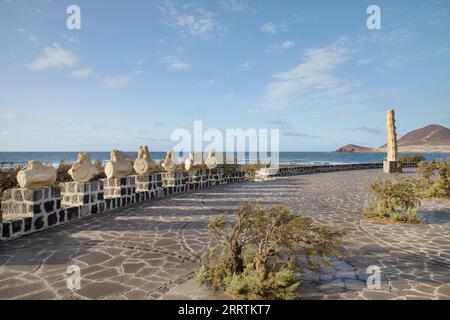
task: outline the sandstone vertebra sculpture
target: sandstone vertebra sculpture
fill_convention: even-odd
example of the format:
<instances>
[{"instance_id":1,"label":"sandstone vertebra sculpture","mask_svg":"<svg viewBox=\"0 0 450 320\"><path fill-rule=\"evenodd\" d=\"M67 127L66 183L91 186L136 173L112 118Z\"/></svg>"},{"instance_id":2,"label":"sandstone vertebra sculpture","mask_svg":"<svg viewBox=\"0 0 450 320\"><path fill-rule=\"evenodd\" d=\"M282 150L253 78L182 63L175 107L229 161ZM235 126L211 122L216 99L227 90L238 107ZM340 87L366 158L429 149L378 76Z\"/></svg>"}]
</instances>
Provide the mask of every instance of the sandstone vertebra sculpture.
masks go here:
<instances>
[{"instance_id":1,"label":"sandstone vertebra sculpture","mask_svg":"<svg viewBox=\"0 0 450 320\"><path fill-rule=\"evenodd\" d=\"M151 159L149 154L149 150L147 146L140 146L137 153L138 153L138 157L137 158L134 162L134 169L139 175L143 175L148 174L151 170L155 168L156 166L155 162Z\"/></svg>"},{"instance_id":2,"label":"sandstone vertebra sculpture","mask_svg":"<svg viewBox=\"0 0 450 320\"><path fill-rule=\"evenodd\" d=\"M126 158L124 152L116 150L112 150L111 154L111 158L109 162L105 165L105 173L108 178L120 178L128 176L132 171L132 161Z\"/></svg>"},{"instance_id":3,"label":"sandstone vertebra sculpture","mask_svg":"<svg viewBox=\"0 0 450 320\"><path fill-rule=\"evenodd\" d=\"M387 145L387 160L390 161L398 161L398 153L397 138L396 134L395 117L395 111L392 109L387 111Z\"/></svg>"},{"instance_id":4,"label":"sandstone vertebra sculpture","mask_svg":"<svg viewBox=\"0 0 450 320\"><path fill-rule=\"evenodd\" d=\"M209 169L211 170L216 168L218 164L217 157L216 159L215 152L209 152L208 155L207 159L205 161L205 166Z\"/></svg>"},{"instance_id":5,"label":"sandstone vertebra sculpture","mask_svg":"<svg viewBox=\"0 0 450 320\"><path fill-rule=\"evenodd\" d=\"M177 164L176 164L174 152L173 150L168 150L166 154L166 157L162 164L161 164L165 171L170 172L174 172L176 169Z\"/></svg>"},{"instance_id":6,"label":"sandstone vertebra sculpture","mask_svg":"<svg viewBox=\"0 0 450 320\"><path fill-rule=\"evenodd\" d=\"M189 171L192 167L194 164L194 153L192 152L190 152L188 157L185 161L184 167L186 171Z\"/></svg>"},{"instance_id":7,"label":"sandstone vertebra sculpture","mask_svg":"<svg viewBox=\"0 0 450 320\"><path fill-rule=\"evenodd\" d=\"M35 189L52 186L56 181L57 176L56 171L53 167L49 166L44 166L40 161L34 160L28 161L27 167L19 171L16 178L21 188L31 189Z\"/></svg>"},{"instance_id":8,"label":"sandstone vertebra sculpture","mask_svg":"<svg viewBox=\"0 0 450 320\"><path fill-rule=\"evenodd\" d=\"M79 153L76 161L68 172L69 174L75 182L85 183L90 181L98 172L97 168L91 163L90 154L88 153Z\"/></svg>"},{"instance_id":9,"label":"sandstone vertebra sculpture","mask_svg":"<svg viewBox=\"0 0 450 320\"><path fill-rule=\"evenodd\" d=\"M398 160L398 151L396 131L395 120L395 110L391 109L387 111L386 118L386 124L387 146L387 160L383 162L383 171L387 173L395 173L402 172L402 164Z\"/></svg>"}]
</instances>

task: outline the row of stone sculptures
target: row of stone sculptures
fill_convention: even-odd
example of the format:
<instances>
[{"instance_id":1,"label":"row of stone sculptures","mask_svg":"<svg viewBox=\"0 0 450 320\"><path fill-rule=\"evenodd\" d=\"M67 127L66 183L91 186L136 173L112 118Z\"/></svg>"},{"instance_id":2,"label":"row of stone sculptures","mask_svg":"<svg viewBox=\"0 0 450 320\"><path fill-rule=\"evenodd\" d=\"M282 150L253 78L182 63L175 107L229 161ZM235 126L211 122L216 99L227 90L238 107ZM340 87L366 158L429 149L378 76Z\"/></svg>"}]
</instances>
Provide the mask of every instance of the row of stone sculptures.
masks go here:
<instances>
[{"instance_id":1,"label":"row of stone sculptures","mask_svg":"<svg viewBox=\"0 0 450 320\"><path fill-rule=\"evenodd\" d=\"M105 166L104 170L107 178L120 178L125 177L131 174L133 168L138 175L144 175L148 174L157 167L156 163L150 158L148 146L140 146L137 153L138 157L134 161L127 159L123 151L115 150L111 151L111 157ZM28 162L27 167L19 171L17 175L17 180L21 188L34 189L51 186L56 183L57 174L55 169L51 166L45 166L40 161L32 160ZM97 169L91 162L90 153L79 153L77 159L68 172L74 181L82 183L90 181L95 175L99 173ZM165 171L171 173L176 171L177 166L174 151L167 151L165 159L161 165ZM211 170L217 167L218 162L214 152L209 152L208 156L204 163L207 168ZM189 171L194 166L194 154L190 153L184 164L185 171Z\"/></svg>"}]
</instances>

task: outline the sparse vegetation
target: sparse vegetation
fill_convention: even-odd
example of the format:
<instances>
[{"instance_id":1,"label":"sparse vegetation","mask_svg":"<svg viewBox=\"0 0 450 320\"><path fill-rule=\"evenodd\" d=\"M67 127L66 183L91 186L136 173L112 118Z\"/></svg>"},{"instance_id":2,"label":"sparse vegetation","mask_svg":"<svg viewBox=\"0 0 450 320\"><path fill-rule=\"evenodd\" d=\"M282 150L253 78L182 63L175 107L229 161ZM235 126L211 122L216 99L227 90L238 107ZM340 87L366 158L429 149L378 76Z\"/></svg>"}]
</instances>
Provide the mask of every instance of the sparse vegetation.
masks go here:
<instances>
[{"instance_id":1,"label":"sparse vegetation","mask_svg":"<svg viewBox=\"0 0 450 320\"><path fill-rule=\"evenodd\" d=\"M233 222L228 221L225 215L212 219L209 225L209 232L218 244L202 258L202 267L198 274L198 278L201 283L210 285L213 289L226 292L236 299L291 299L295 297L295 292L300 283L295 272L306 266L300 266L295 254L301 254L307 257L309 267L317 267L321 261L325 263L324 258L338 253L337 249L341 233L326 227L314 226L309 219L301 215L294 215L288 207L279 205L270 207L263 207L258 203L245 203L237 208Z\"/></svg>"},{"instance_id":2,"label":"sparse vegetation","mask_svg":"<svg viewBox=\"0 0 450 320\"><path fill-rule=\"evenodd\" d=\"M247 179L252 180L254 180L256 175L256 172L263 168L267 167L266 166L265 164L262 164L258 162L259 163L253 164L240 165L240 170L244 171L246 174Z\"/></svg>"},{"instance_id":3,"label":"sparse vegetation","mask_svg":"<svg viewBox=\"0 0 450 320\"><path fill-rule=\"evenodd\" d=\"M399 161L403 163L410 162L414 162L418 163L424 161L425 161L425 157L423 155L417 154L415 155L405 156L401 156L399 157Z\"/></svg>"},{"instance_id":4,"label":"sparse vegetation","mask_svg":"<svg viewBox=\"0 0 450 320\"><path fill-rule=\"evenodd\" d=\"M417 171L419 173L422 175L422 184L424 188L424 195L427 197L433 197L450 198L450 162L447 160L439 162L420 162Z\"/></svg>"},{"instance_id":5,"label":"sparse vegetation","mask_svg":"<svg viewBox=\"0 0 450 320\"><path fill-rule=\"evenodd\" d=\"M0 205L2 200L4 191L11 188L15 188L19 187L18 183L16 179L17 173L21 170L21 166L17 168L5 169L1 169L0 172Z\"/></svg>"},{"instance_id":6,"label":"sparse vegetation","mask_svg":"<svg viewBox=\"0 0 450 320\"><path fill-rule=\"evenodd\" d=\"M71 177L68 173L68 171L71 167L72 166L71 164L67 164L63 161L62 160L59 164L58 168L56 169L57 175L56 184L60 183L73 181Z\"/></svg>"},{"instance_id":7,"label":"sparse vegetation","mask_svg":"<svg viewBox=\"0 0 450 320\"><path fill-rule=\"evenodd\" d=\"M379 218L394 221L410 223L420 223L421 220L416 211L416 208L420 205L423 192L418 179L398 176L393 179L381 180L372 181L369 186L371 197L364 209L364 216L371 218Z\"/></svg>"}]
</instances>

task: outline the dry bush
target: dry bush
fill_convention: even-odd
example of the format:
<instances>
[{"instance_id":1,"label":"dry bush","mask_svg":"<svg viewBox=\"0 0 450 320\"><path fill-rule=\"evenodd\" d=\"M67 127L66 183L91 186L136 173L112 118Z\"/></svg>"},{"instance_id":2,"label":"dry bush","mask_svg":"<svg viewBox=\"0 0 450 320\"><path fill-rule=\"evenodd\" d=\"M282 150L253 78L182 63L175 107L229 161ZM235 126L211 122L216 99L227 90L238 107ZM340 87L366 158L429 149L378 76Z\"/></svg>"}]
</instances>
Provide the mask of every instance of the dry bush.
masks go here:
<instances>
[{"instance_id":1,"label":"dry bush","mask_svg":"<svg viewBox=\"0 0 450 320\"><path fill-rule=\"evenodd\" d=\"M105 179L106 178L106 174L104 172L104 167L102 161L99 159L97 159L94 163L94 165L96 168L98 172L92 179L93 181L97 181L101 179Z\"/></svg>"},{"instance_id":2,"label":"dry bush","mask_svg":"<svg viewBox=\"0 0 450 320\"><path fill-rule=\"evenodd\" d=\"M240 170L244 171L246 174L246 178L249 180L254 180L256 175L256 172L263 168L266 168L267 166L258 162L259 163L253 164L248 164L242 165L240 166Z\"/></svg>"},{"instance_id":3,"label":"dry bush","mask_svg":"<svg viewBox=\"0 0 450 320\"><path fill-rule=\"evenodd\" d=\"M446 160L439 162L420 162L417 171L419 173L422 175L422 180L424 191L426 197L433 197L450 198L450 162Z\"/></svg>"},{"instance_id":4,"label":"dry bush","mask_svg":"<svg viewBox=\"0 0 450 320\"><path fill-rule=\"evenodd\" d=\"M414 162L418 163L424 161L425 161L425 157L423 155L417 154L415 155L405 156L401 156L399 157L399 161L403 163L408 162Z\"/></svg>"},{"instance_id":5,"label":"dry bush","mask_svg":"<svg viewBox=\"0 0 450 320\"><path fill-rule=\"evenodd\" d=\"M420 204L423 196L422 187L419 180L412 178L397 176L393 179L371 181L369 188L370 192L370 198L364 209L364 216L371 218L381 218L396 221L412 223L418 223L422 221L417 214L416 209Z\"/></svg>"},{"instance_id":6,"label":"dry bush","mask_svg":"<svg viewBox=\"0 0 450 320\"><path fill-rule=\"evenodd\" d=\"M294 215L288 207L280 205L269 207L263 207L258 204L244 203L236 209L234 222L227 222L225 215L212 219L209 225L209 232L218 244L202 258L202 267L198 274L198 278L202 283L211 285L213 289L223 291L238 299L291 299L295 297L295 292L300 283L295 272L305 267L300 265L296 255L301 254L308 257L308 267L317 267L320 262L325 262L325 257L336 255L341 233L326 227L314 226L309 219L301 215Z\"/></svg>"},{"instance_id":7,"label":"dry bush","mask_svg":"<svg viewBox=\"0 0 450 320\"><path fill-rule=\"evenodd\" d=\"M62 160L59 164L58 168L56 169L57 175L56 184L73 181L73 180L69 174L68 173L68 172L72 165L71 164L67 164L63 161Z\"/></svg>"},{"instance_id":8,"label":"dry bush","mask_svg":"<svg viewBox=\"0 0 450 320\"><path fill-rule=\"evenodd\" d=\"M18 168L5 169L1 169L0 172L0 203L1 203L3 195L4 190L10 189L13 188L17 188L20 186L19 185L16 178L17 174L22 168L23 167L16 167Z\"/></svg>"}]
</instances>

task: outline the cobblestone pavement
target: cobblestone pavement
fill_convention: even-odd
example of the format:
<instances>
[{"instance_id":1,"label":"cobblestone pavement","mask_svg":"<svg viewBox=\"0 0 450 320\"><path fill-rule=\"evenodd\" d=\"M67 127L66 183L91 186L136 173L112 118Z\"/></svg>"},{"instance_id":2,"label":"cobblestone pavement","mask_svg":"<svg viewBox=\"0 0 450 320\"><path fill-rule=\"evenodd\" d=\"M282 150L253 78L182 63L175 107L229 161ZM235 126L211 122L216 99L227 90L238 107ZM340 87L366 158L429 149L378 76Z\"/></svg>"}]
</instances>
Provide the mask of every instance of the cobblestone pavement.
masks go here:
<instances>
[{"instance_id":1,"label":"cobblestone pavement","mask_svg":"<svg viewBox=\"0 0 450 320\"><path fill-rule=\"evenodd\" d=\"M367 170L275 178L269 182L226 185L142 203L77 221L0 245L0 299L226 299L224 295L216 294L201 286L192 279L199 264L199 256L210 245L206 229L209 218L234 209L241 201L261 199L264 204L288 204L297 212L302 212L321 224L327 224L346 231L343 246L343 256L332 260L333 267L323 268L319 274L306 270L302 277L303 285L298 297L304 299L450 299L450 201L438 200L425 201L420 211L427 224L419 225L385 224L361 218L361 212L367 197L366 187L369 180L385 175L378 170ZM367 267L374 265L381 267L382 287L378 290L370 290L366 287ZM66 286L67 269L72 264L81 268L81 289L70 291Z\"/></svg>"}]
</instances>

